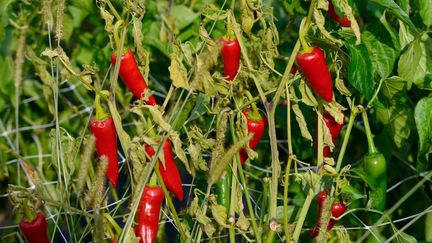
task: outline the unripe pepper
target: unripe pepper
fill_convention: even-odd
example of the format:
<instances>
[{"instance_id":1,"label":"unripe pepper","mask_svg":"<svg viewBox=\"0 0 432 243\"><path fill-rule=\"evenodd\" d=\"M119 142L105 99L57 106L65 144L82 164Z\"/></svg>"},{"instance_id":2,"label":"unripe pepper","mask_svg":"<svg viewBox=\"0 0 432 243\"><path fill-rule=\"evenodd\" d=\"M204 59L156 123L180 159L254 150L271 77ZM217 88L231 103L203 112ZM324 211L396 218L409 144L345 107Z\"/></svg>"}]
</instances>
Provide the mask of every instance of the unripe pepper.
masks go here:
<instances>
[{"instance_id":1,"label":"unripe pepper","mask_svg":"<svg viewBox=\"0 0 432 243\"><path fill-rule=\"evenodd\" d=\"M370 177L374 179L371 190L369 195L371 199L371 203L370 207L380 211L384 211L386 202L387 178L387 164L384 156L379 151L375 146L366 111L363 111L362 114L363 119L368 143L368 153L364 156L363 161L363 166L364 170ZM380 217L376 215L373 218L374 220Z\"/></svg>"},{"instance_id":2,"label":"unripe pepper","mask_svg":"<svg viewBox=\"0 0 432 243\"><path fill-rule=\"evenodd\" d=\"M338 16L331 1L329 0L329 3L328 14L331 18L337 22L342 26L346 27L350 27L351 26L351 22L348 20L347 16L340 17L339 14Z\"/></svg>"},{"instance_id":3,"label":"unripe pepper","mask_svg":"<svg viewBox=\"0 0 432 243\"><path fill-rule=\"evenodd\" d=\"M267 123L266 118L265 116L261 116L258 111L254 112L249 109L246 109L241 112L246 116L247 122L247 127L248 133L253 133L253 137L252 138L249 142L249 146L251 149L255 149L264 133L266 128ZM242 164L246 161L248 157L247 152L248 151L244 148L240 150L240 160Z\"/></svg>"},{"instance_id":4,"label":"unripe pepper","mask_svg":"<svg viewBox=\"0 0 432 243\"><path fill-rule=\"evenodd\" d=\"M379 211L384 211L386 202L387 178L387 168L386 161L382 153L378 152L369 152L363 159L363 166L366 173L376 180L374 180L373 188L371 188L370 197L374 198L370 207Z\"/></svg>"},{"instance_id":5,"label":"unripe pepper","mask_svg":"<svg viewBox=\"0 0 432 243\"><path fill-rule=\"evenodd\" d=\"M312 52L299 53L296 57L297 63L300 68L310 83L314 91L319 95L325 100L332 103L333 96L333 92L332 79L328 68L326 62L323 51L318 47L312 47Z\"/></svg>"},{"instance_id":6,"label":"unripe pepper","mask_svg":"<svg viewBox=\"0 0 432 243\"><path fill-rule=\"evenodd\" d=\"M121 60L119 72L119 75L122 79L128 88L137 99L143 98L144 93L147 88L147 84L138 67L137 63L131 50L132 49L127 49L126 53L121 56ZM151 94L146 101L147 104L152 105L156 105L156 100ZM116 62L117 55L113 53L111 56L111 61L114 66Z\"/></svg>"},{"instance_id":7,"label":"unripe pepper","mask_svg":"<svg viewBox=\"0 0 432 243\"><path fill-rule=\"evenodd\" d=\"M224 66L224 75L226 79L230 81L233 80L237 73L239 68L240 60L240 46L238 41L237 38L229 39L222 38L221 37L220 42L222 46L221 50L222 54L222 58Z\"/></svg>"},{"instance_id":8,"label":"unripe pepper","mask_svg":"<svg viewBox=\"0 0 432 243\"><path fill-rule=\"evenodd\" d=\"M153 243L157 235L160 211L164 196L163 189L162 191L161 187L145 186L144 191L139 204L137 211L137 221L138 225L135 230L136 235L137 235L141 238L140 243Z\"/></svg>"},{"instance_id":9,"label":"unripe pepper","mask_svg":"<svg viewBox=\"0 0 432 243\"><path fill-rule=\"evenodd\" d=\"M115 127L114 122L112 116L100 119L96 118L92 118L89 125L91 133L95 136L96 142L95 140L96 150L99 157L106 156L108 161L106 173L107 178L111 182L114 187L116 187L118 178L118 169L117 146L117 136Z\"/></svg>"},{"instance_id":10,"label":"unripe pepper","mask_svg":"<svg viewBox=\"0 0 432 243\"><path fill-rule=\"evenodd\" d=\"M167 188L169 190L175 195L178 200L183 201L184 197L181 178L172 152L172 148L171 143L169 139L167 139L164 144L162 148L164 156L165 164L165 168L160 160L158 160L158 164L160 173ZM151 157L155 155L155 151L150 145L146 144L145 149L146 153Z\"/></svg>"},{"instance_id":11,"label":"unripe pepper","mask_svg":"<svg viewBox=\"0 0 432 243\"><path fill-rule=\"evenodd\" d=\"M43 213L39 212L33 220L29 221L27 221L24 219L19 223L19 227L26 240L30 243L50 243L50 241L47 234L47 223L45 219L45 217Z\"/></svg>"}]
</instances>

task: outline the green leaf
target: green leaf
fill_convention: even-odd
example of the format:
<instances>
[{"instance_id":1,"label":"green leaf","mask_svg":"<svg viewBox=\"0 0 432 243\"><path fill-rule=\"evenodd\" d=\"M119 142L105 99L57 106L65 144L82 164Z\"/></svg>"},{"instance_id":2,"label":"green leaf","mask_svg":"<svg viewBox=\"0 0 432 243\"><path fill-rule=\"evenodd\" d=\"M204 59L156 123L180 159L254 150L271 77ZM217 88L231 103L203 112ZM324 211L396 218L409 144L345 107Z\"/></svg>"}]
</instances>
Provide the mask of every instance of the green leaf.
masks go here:
<instances>
[{"instance_id":1,"label":"green leaf","mask_svg":"<svg viewBox=\"0 0 432 243\"><path fill-rule=\"evenodd\" d=\"M401 49L398 37L397 38L397 33L394 29L392 25L387 22L386 16L386 12L385 11L380 19L380 21L386 29L390 36L394 47L397 49L395 50L399 50Z\"/></svg>"},{"instance_id":2,"label":"green leaf","mask_svg":"<svg viewBox=\"0 0 432 243\"><path fill-rule=\"evenodd\" d=\"M392 229L395 235L396 234L397 234L395 242L402 243L417 243L417 242L416 238L402 231L399 231L394 224L391 224Z\"/></svg>"},{"instance_id":3,"label":"green leaf","mask_svg":"<svg viewBox=\"0 0 432 243\"><path fill-rule=\"evenodd\" d=\"M69 15L65 15L64 17L63 26L63 37L66 43L69 43L69 41L73 33L74 27L74 22L73 18Z\"/></svg>"},{"instance_id":4,"label":"green leaf","mask_svg":"<svg viewBox=\"0 0 432 243\"><path fill-rule=\"evenodd\" d=\"M68 8L70 14L72 18L73 26L74 28L78 28L81 26L82 22L86 17L89 13L87 10L72 6L71 4Z\"/></svg>"},{"instance_id":5,"label":"green leaf","mask_svg":"<svg viewBox=\"0 0 432 243\"><path fill-rule=\"evenodd\" d=\"M351 201L354 201L358 199L365 198L366 196L357 189L349 184L347 184L343 186L341 190L342 193L348 194Z\"/></svg>"},{"instance_id":6,"label":"green leaf","mask_svg":"<svg viewBox=\"0 0 432 243\"><path fill-rule=\"evenodd\" d=\"M399 38L400 48L401 50L405 48L405 46L412 42L414 39L414 37L409 30L405 24L401 21L399 21Z\"/></svg>"},{"instance_id":7,"label":"green leaf","mask_svg":"<svg viewBox=\"0 0 432 243\"><path fill-rule=\"evenodd\" d=\"M210 98L202 93L199 93L198 98L197 96L196 104L192 111L190 116L186 122L187 123L198 118L208 111L207 110L206 105L208 105L210 101Z\"/></svg>"},{"instance_id":8,"label":"green leaf","mask_svg":"<svg viewBox=\"0 0 432 243\"><path fill-rule=\"evenodd\" d=\"M428 27L430 27L432 24L432 1L428 0L419 0L420 15L422 19L424 24Z\"/></svg>"},{"instance_id":9,"label":"green leaf","mask_svg":"<svg viewBox=\"0 0 432 243\"><path fill-rule=\"evenodd\" d=\"M406 49L400 57L398 64L398 73L400 77L412 83L416 84L418 88L432 88L430 80L425 79L427 72L427 63L431 58L431 54L427 52L426 46L432 46L432 39L427 36L427 34L423 34L420 38L415 39Z\"/></svg>"},{"instance_id":10,"label":"green leaf","mask_svg":"<svg viewBox=\"0 0 432 243\"><path fill-rule=\"evenodd\" d=\"M417 104L415 108L414 115L416 125L419 137L419 146L417 158L418 162L417 168L423 171L430 167L430 159L429 154L432 153L432 97L427 97L420 100Z\"/></svg>"},{"instance_id":11,"label":"green leaf","mask_svg":"<svg viewBox=\"0 0 432 243\"><path fill-rule=\"evenodd\" d=\"M409 88L406 81L401 78L397 76L393 76L384 80L380 90L381 94L385 96L387 99L393 103L400 103L401 99L400 98L404 99L406 95L406 92Z\"/></svg>"},{"instance_id":12,"label":"green leaf","mask_svg":"<svg viewBox=\"0 0 432 243\"><path fill-rule=\"evenodd\" d=\"M407 14L392 0L372 0L370 1L384 8L392 13L398 18L408 25L408 26L414 30L416 30L416 28L412 22Z\"/></svg>"},{"instance_id":13,"label":"green leaf","mask_svg":"<svg viewBox=\"0 0 432 243\"><path fill-rule=\"evenodd\" d=\"M171 14L173 18L173 22L178 29L180 30L184 28L193 22L200 14L201 13L196 13L194 12L190 9L183 5L174 5L171 9Z\"/></svg>"},{"instance_id":14,"label":"green leaf","mask_svg":"<svg viewBox=\"0 0 432 243\"><path fill-rule=\"evenodd\" d=\"M350 56L350 60L348 68L348 79L349 83L355 87L367 100L370 100L374 92L375 85L372 78L372 63L370 59L369 54L365 45L364 44L354 45L353 42L355 41L349 41L348 46Z\"/></svg>"},{"instance_id":15,"label":"green leaf","mask_svg":"<svg viewBox=\"0 0 432 243\"><path fill-rule=\"evenodd\" d=\"M378 74L381 78L385 78L389 76L392 72L395 61L399 54L394 47L389 34L382 30L382 25L374 25L369 31L365 31L362 35L362 40L371 55L370 56L374 73Z\"/></svg>"},{"instance_id":16,"label":"green leaf","mask_svg":"<svg viewBox=\"0 0 432 243\"><path fill-rule=\"evenodd\" d=\"M375 179L369 175L370 174L365 173L363 169L356 168L352 168L351 171L362 179L370 188L374 189L376 187L377 183Z\"/></svg>"},{"instance_id":17,"label":"green leaf","mask_svg":"<svg viewBox=\"0 0 432 243\"><path fill-rule=\"evenodd\" d=\"M186 102L183 109L181 110L179 115L178 116L177 120L173 127L173 128L175 131L179 131L183 126L184 125L186 120L188 117L190 110L191 112L192 106L192 102Z\"/></svg>"},{"instance_id":18,"label":"green leaf","mask_svg":"<svg viewBox=\"0 0 432 243\"><path fill-rule=\"evenodd\" d=\"M412 108L406 105L402 104L398 104L387 108L376 108L377 113L377 117L380 121L386 125L385 129L388 129L388 131L392 136L394 142L397 147L401 148L405 143L409 137L412 129L414 128L414 116Z\"/></svg>"},{"instance_id":19,"label":"green leaf","mask_svg":"<svg viewBox=\"0 0 432 243\"><path fill-rule=\"evenodd\" d=\"M0 42L2 42L4 38L5 34L5 28L4 28L8 23L9 16L8 13L9 13L7 10L8 5L14 1L12 0L1 0L0 3Z\"/></svg>"}]
</instances>

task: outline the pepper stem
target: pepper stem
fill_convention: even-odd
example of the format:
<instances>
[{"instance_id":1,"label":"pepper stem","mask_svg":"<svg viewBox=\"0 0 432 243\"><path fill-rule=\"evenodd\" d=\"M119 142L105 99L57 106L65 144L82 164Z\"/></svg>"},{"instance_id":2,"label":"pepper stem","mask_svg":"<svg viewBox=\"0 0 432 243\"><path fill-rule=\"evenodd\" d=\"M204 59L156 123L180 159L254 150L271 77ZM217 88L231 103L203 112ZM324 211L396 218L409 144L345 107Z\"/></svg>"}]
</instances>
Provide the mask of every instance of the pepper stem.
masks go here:
<instances>
[{"instance_id":1,"label":"pepper stem","mask_svg":"<svg viewBox=\"0 0 432 243\"><path fill-rule=\"evenodd\" d=\"M300 42L302 46L302 50L301 53L308 53L312 52L312 48L309 45L305 39L305 31L307 34L307 30L305 30L305 26L306 20L304 17L300 25L299 36Z\"/></svg>"},{"instance_id":2,"label":"pepper stem","mask_svg":"<svg viewBox=\"0 0 432 243\"><path fill-rule=\"evenodd\" d=\"M149 186L153 186L153 187L157 186L157 177L156 172L154 172L151 177L148 183ZM157 164L156 164L155 167L159 165ZM156 163L158 163L157 161ZM157 159L158 161L158 158Z\"/></svg>"},{"instance_id":3,"label":"pepper stem","mask_svg":"<svg viewBox=\"0 0 432 243\"><path fill-rule=\"evenodd\" d=\"M250 92L247 90L246 89L245 94L250 101L252 101L251 105L252 109L252 112L250 113L248 113L248 118L252 119L250 120L256 120L254 121L261 120L262 118L257 107L255 102L253 101L254 99Z\"/></svg>"},{"instance_id":4,"label":"pepper stem","mask_svg":"<svg viewBox=\"0 0 432 243\"><path fill-rule=\"evenodd\" d=\"M232 29L231 24L232 26L232 19L231 21L232 15L230 10L227 17L227 31L226 35L228 40L234 39L235 38L235 34Z\"/></svg>"},{"instance_id":5,"label":"pepper stem","mask_svg":"<svg viewBox=\"0 0 432 243\"><path fill-rule=\"evenodd\" d=\"M158 137L154 129L156 128L153 127L153 123L150 117L149 116L146 120L146 124L149 137L156 138Z\"/></svg>"},{"instance_id":6,"label":"pepper stem","mask_svg":"<svg viewBox=\"0 0 432 243\"><path fill-rule=\"evenodd\" d=\"M95 106L96 114L95 116L96 120L100 121L105 120L108 116L108 115L102 107L100 100L100 97L97 93L95 100Z\"/></svg>"},{"instance_id":7,"label":"pepper stem","mask_svg":"<svg viewBox=\"0 0 432 243\"><path fill-rule=\"evenodd\" d=\"M367 111L365 110L362 111L362 116L364 124L366 134L367 138L369 153L371 154L379 152L375 146L373 139L373 135L371 131L367 114Z\"/></svg>"},{"instance_id":8,"label":"pepper stem","mask_svg":"<svg viewBox=\"0 0 432 243\"><path fill-rule=\"evenodd\" d=\"M119 30L120 26L124 23L122 22L124 21L120 20L119 21L118 20L114 26L113 33L113 34L115 46L115 49L119 50L120 48L120 43Z\"/></svg>"},{"instance_id":9,"label":"pepper stem","mask_svg":"<svg viewBox=\"0 0 432 243\"><path fill-rule=\"evenodd\" d=\"M316 2L316 0L311 0L311 2L307 17L306 16L306 20L303 19L301 25L300 24L300 29L299 38L303 49L302 53L309 53L313 50L312 49L305 40L304 35L307 34L308 30L310 26L312 16L313 12Z\"/></svg>"},{"instance_id":10,"label":"pepper stem","mask_svg":"<svg viewBox=\"0 0 432 243\"><path fill-rule=\"evenodd\" d=\"M23 202L23 208L24 220L27 222L32 222L36 217L35 213L33 211L29 206L28 203L28 199L25 199Z\"/></svg>"}]
</instances>

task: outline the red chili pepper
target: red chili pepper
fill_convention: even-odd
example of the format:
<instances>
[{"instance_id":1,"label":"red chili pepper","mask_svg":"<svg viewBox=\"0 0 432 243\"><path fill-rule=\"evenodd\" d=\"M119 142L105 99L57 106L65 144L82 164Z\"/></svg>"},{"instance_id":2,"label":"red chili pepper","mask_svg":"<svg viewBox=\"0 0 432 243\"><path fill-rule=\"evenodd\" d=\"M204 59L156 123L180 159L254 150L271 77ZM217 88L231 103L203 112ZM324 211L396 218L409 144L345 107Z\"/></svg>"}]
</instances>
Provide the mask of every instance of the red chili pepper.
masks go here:
<instances>
[{"instance_id":1,"label":"red chili pepper","mask_svg":"<svg viewBox=\"0 0 432 243\"><path fill-rule=\"evenodd\" d=\"M232 39L227 39L221 38L220 41L222 45L222 57L224 65L224 75L227 80L233 80L236 75L238 71L240 60L240 46L238 41L236 38Z\"/></svg>"},{"instance_id":2,"label":"red chili pepper","mask_svg":"<svg viewBox=\"0 0 432 243\"><path fill-rule=\"evenodd\" d=\"M332 204L332 216L336 218L340 217L346 211L347 207L346 205L340 202L339 202ZM337 223L338 221L334 219L330 219L329 223L327 227L327 229L328 231L332 229Z\"/></svg>"},{"instance_id":3,"label":"red chili pepper","mask_svg":"<svg viewBox=\"0 0 432 243\"><path fill-rule=\"evenodd\" d=\"M113 119L110 115L108 118L101 120L91 119L90 124L89 123L91 133L95 136L96 140L96 150L99 157L106 156L108 160L106 175L108 179L114 187L116 187L118 178L118 169L117 146L117 135Z\"/></svg>"},{"instance_id":4,"label":"red chili pepper","mask_svg":"<svg viewBox=\"0 0 432 243\"><path fill-rule=\"evenodd\" d=\"M326 62L323 51L318 47L311 47L314 49L308 53L301 53L297 54L296 59L299 66L309 81L311 85L315 92L328 102L332 102L333 96L332 83L332 79L328 68Z\"/></svg>"},{"instance_id":5,"label":"red chili pepper","mask_svg":"<svg viewBox=\"0 0 432 243\"><path fill-rule=\"evenodd\" d=\"M313 238L314 238L318 235L319 231L319 226L321 222L322 209L324 201L327 199L329 190L330 189L326 188L318 194L317 199L318 208L317 223L310 233L310 237Z\"/></svg>"},{"instance_id":6,"label":"red chili pepper","mask_svg":"<svg viewBox=\"0 0 432 243\"><path fill-rule=\"evenodd\" d=\"M329 189L325 189L318 195L317 199L318 209L318 214L317 223L315 227L314 227L311 232L309 237L314 238L318 235L319 231L319 227L321 223L322 208L323 206L324 201L326 200L328 195L327 194L329 191ZM346 211L347 207L346 205L340 202L335 202L332 206L331 212L333 217L337 218L341 216ZM332 229L337 223L338 221L334 219L330 219L328 224L327 227L327 231Z\"/></svg>"},{"instance_id":7,"label":"red chili pepper","mask_svg":"<svg viewBox=\"0 0 432 243\"><path fill-rule=\"evenodd\" d=\"M337 218L344 214L347 208L347 207L344 203L340 202L337 202L332 205L332 216L336 218Z\"/></svg>"},{"instance_id":8,"label":"red chili pepper","mask_svg":"<svg viewBox=\"0 0 432 243\"><path fill-rule=\"evenodd\" d=\"M145 186L143 194L141 198L140 203L137 210L137 219L138 225L136 229L135 228L135 233L141 238L140 243L153 243L157 235L159 219L160 210L164 197L163 190L159 187Z\"/></svg>"},{"instance_id":9,"label":"red chili pepper","mask_svg":"<svg viewBox=\"0 0 432 243\"><path fill-rule=\"evenodd\" d=\"M249 142L249 146L251 149L255 149L264 133L266 128L267 122L265 116L262 116L258 113L257 115L251 114L249 109L246 109L241 112L246 116L247 120L247 125L248 133L253 133L253 137L252 138ZM248 158L247 151L244 147L240 152L240 157L242 165L247 159Z\"/></svg>"},{"instance_id":10,"label":"red chili pepper","mask_svg":"<svg viewBox=\"0 0 432 243\"><path fill-rule=\"evenodd\" d=\"M50 241L47 234L47 223L45 219L45 217L43 213L39 212L34 219L30 222L23 220L19 223L19 227L22 233L26 239L29 243L50 243Z\"/></svg>"},{"instance_id":11,"label":"red chili pepper","mask_svg":"<svg viewBox=\"0 0 432 243\"><path fill-rule=\"evenodd\" d=\"M169 139L167 139L163 146L163 151L165 162L165 168L160 160L158 161L160 173L167 188L169 190L175 195L178 200L183 201L184 196L183 191L181 178L172 152L172 148L171 143ZM145 146L145 150L148 155L152 157L155 153L154 149L150 145L146 144Z\"/></svg>"},{"instance_id":12,"label":"red chili pepper","mask_svg":"<svg viewBox=\"0 0 432 243\"><path fill-rule=\"evenodd\" d=\"M340 17L336 12L334 8L334 6L330 0L329 1L329 3L328 14L331 18L337 22L342 26L346 27L350 27L351 26L351 22L348 20L347 16Z\"/></svg>"},{"instance_id":13,"label":"red chili pepper","mask_svg":"<svg viewBox=\"0 0 432 243\"><path fill-rule=\"evenodd\" d=\"M335 142L339 135L344 125L345 121L345 114L343 117L343 121L341 124L337 123L335 119L330 115L329 114L325 114L324 113L323 118L325 124L328 128L330 132L332 139L333 142ZM328 157L328 156L330 153L330 148L327 146L325 146L323 150L324 157Z\"/></svg>"},{"instance_id":14,"label":"red chili pepper","mask_svg":"<svg viewBox=\"0 0 432 243\"><path fill-rule=\"evenodd\" d=\"M139 99L144 96L144 92L147 88L147 84L142 75L138 67L137 63L131 50L132 49L128 49L126 53L121 56L121 62L119 71L119 75L122 79L128 88L133 94L137 99ZM155 106L156 104L155 98L151 95L146 102L147 104ZM111 55L111 61L113 65L115 65L117 57L113 52Z\"/></svg>"}]
</instances>

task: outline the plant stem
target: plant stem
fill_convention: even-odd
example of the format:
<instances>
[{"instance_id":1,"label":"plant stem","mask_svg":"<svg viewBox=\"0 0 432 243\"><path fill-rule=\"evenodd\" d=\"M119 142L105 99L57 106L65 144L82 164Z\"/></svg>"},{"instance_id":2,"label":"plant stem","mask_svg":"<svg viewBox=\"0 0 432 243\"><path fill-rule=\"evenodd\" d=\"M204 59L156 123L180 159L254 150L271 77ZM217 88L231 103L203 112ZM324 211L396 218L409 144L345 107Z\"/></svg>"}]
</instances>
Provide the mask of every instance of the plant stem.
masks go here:
<instances>
[{"instance_id":1,"label":"plant stem","mask_svg":"<svg viewBox=\"0 0 432 243\"><path fill-rule=\"evenodd\" d=\"M248 210L250 214L252 225L253 230L257 241L259 243L261 242L261 236L256 223L255 214L250 198L250 197L246 184L246 179L245 181L243 170L239 159L239 155L237 155L235 159L237 164L238 170L239 170L240 180L243 186L245 195L246 197L246 201L248 208ZM235 139L234 142L235 144Z\"/></svg>"},{"instance_id":2,"label":"plant stem","mask_svg":"<svg viewBox=\"0 0 432 243\"><path fill-rule=\"evenodd\" d=\"M324 122L322 116L323 118L323 108L321 102L319 102L318 107L318 112L317 131L317 140L318 138L317 146L317 162L318 172L321 167L322 167L324 162L323 159L323 126Z\"/></svg>"},{"instance_id":3,"label":"plant stem","mask_svg":"<svg viewBox=\"0 0 432 243\"><path fill-rule=\"evenodd\" d=\"M290 238L289 229L288 208L288 197L289 181L289 177L292 160L293 156L291 132L291 120L290 116L291 110L290 97L288 85L285 86L286 91L287 109L287 131L288 149L289 159L288 157L287 165L285 170L284 187L284 198L283 196L284 204L284 227L285 239L288 241Z\"/></svg>"},{"instance_id":4,"label":"plant stem","mask_svg":"<svg viewBox=\"0 0 432 243\"><path fill-rule=\"evenodd\" d=\"M98 95L96 95L95 102L95 108L96 112L95 113L95 117L97 121L101 121L105 120L108 116L108 115L104 110L101 105L100 98L100 96Z\"/></svg>"},{"instance_id":5,"label":"plant stem","mask_svg":"<svg viewBox=\"0 0 432 243\"><path fill-rule=\"evenodd\" d=\"M158 166L155 166L155 170L157 175L158 180L164 192L167 204L173 217L173 219L179 231L181 239L183 242L187 239L184 231L179 219L178 215L168 191L166 187L162 177L160 173L159 168Z\"/></svg>"},{"instance_id":6,"label":"plant stem","mask_svg":"<svg viewBox=\"0 0 432 243\"><path fill-rule=\"evenodd\" d=\"M312 0L310 5L307 17L305 22L304 25L302 25L300 26L304 28L301 28L299 35L300 40L303 48L303 52L305 53L309 53L313 50L312 49L305 40L304 37L304 35L306 35L309 29L311 21L313 11L316 4L316 0Z\"/></svg>"},{"instance_id":7,"label":"plant stem","mask_svg":"<svg viewBox=\"0 0 432 243\"><path fill-rule=\"evenodd\" d=\"M233 163L231 181L231 187L230 208L229 213L228 215L231 226L229 229L229 233L230 241L231 243L235 243L235 227L234 229L235 221L235 208L237 201L237 200L242 200L235 197L237 197L236 188L237 190L237 163ZM231 116L230 123L231 131L234 132L234 116ZM234 159L236 161L238 156L235 156ZM235 137L234 135L233 140Z\"/></svg>"},{"instance_id":8,"label":"plant stem","mask_svg":"<svg viewBox=\"0 0 432 243\"><path fill-rule=\"evenodd\" d=\"M344 138L343 143L341 147L340 152L338 156L336 167L336 171L339 172L347 146L352 128L354 124L355 119L358 113L358 111L357 107L353 106L355 107L352 109L350 118L348 123L346 132Z\"/></svg>"},{"instance_id":9,"label":"plant stem","mask_svg":"<svg viewBox=\"0 0 432 243\"><path fill-rule=\"evenodd\" d=\"M291 106L289 89L288 85L285 85L286 92L287 108L287 135L288 151L289 155L293 155L292 141L291 130L291 119L290 115L291 111Z\"/></svg>"},{"instance_id":10,"label":"plant stem","mask_svg":"<svg viewBox=\"0 0 432 243\"><path fill-rule=\"evenodd\" d=\"M378 152L378 151L375 146L373 139L373 136L371 131L367 114L367 110L362 110L362 116L364 124L366 134L368 145L368 149L369 149L368 153L370 153L370 154Z\"/></svg>"},{"instance_id":11,"label":"plant stem","mask_svg":"<svg viewBox=\"0 0 432 243\"><path fill-rule=\"evenodd\" d=\"M308 194L303 205L298 221L297 221L295 229L293 234L293 238L294 242L298 242L298 241L304 221L306 217L309 210L310 205L312 201L314 194L314 192L313 188L309 188Z\"/></svg>"},{"instance_id":12,"label":"plant stem","mask_svg":"<svg viewBox=\"0 0 432 243\"><path fill-rule=\"evenodd\" d=\"M122 20L118 20L115 24L113 30L113 34L115 46L114 48L119 52L121 52L120 43L119 30L119 29L121 26L123 22Z\"/></svg>"},{"instance_id":13,"label":"plant stem","mask_svg":"<svg viewBox=\"0 0 432 243\"><path fill-rule=\"evenodd\" d=\"M284 229L285 237L287 240L290 239L289 228L288 209L288 196L289 180L289 176L291 167L292 159L292 155L291 155L288 160L287 165L285 170L284 187L284 199L283 197L284 203Z\"/></svg>"},{"instance_id":14,"label":"plant stem","mask_svg":"<svg viewBox=\"0 0 432 243\"><path fill-rule=\"evenodd\" d=\"M106 2L108 5L114 16L119 20L120 20L122 19L120 15L118 13L115 8L112 4L110 0L106 1Z\"/></svg>"},{"instance_id":15,"label":"plant stem","mask_svg":"<svg viewBox=\"0 0 432 243\"><path fill-rule=\"evenodd\" d=\"M272 231L271 229L267 235L266 243L272 243L275 235L275 231Z\"/></svg>"},{"instance_id":16,"label":"plant stem","mask_svg":"<svg viewBox=\"0 0 432 243\"><path fill-rule=\"evenodd\" d=\"M253 102L251 103L252 109L252 114L253 116L257 116L259 119L260 115L258 109L255 102ZM249 91L247 90L244 92L247 97L249 101L253 101L253 97Z\"/></svg>"}]
</instances>

